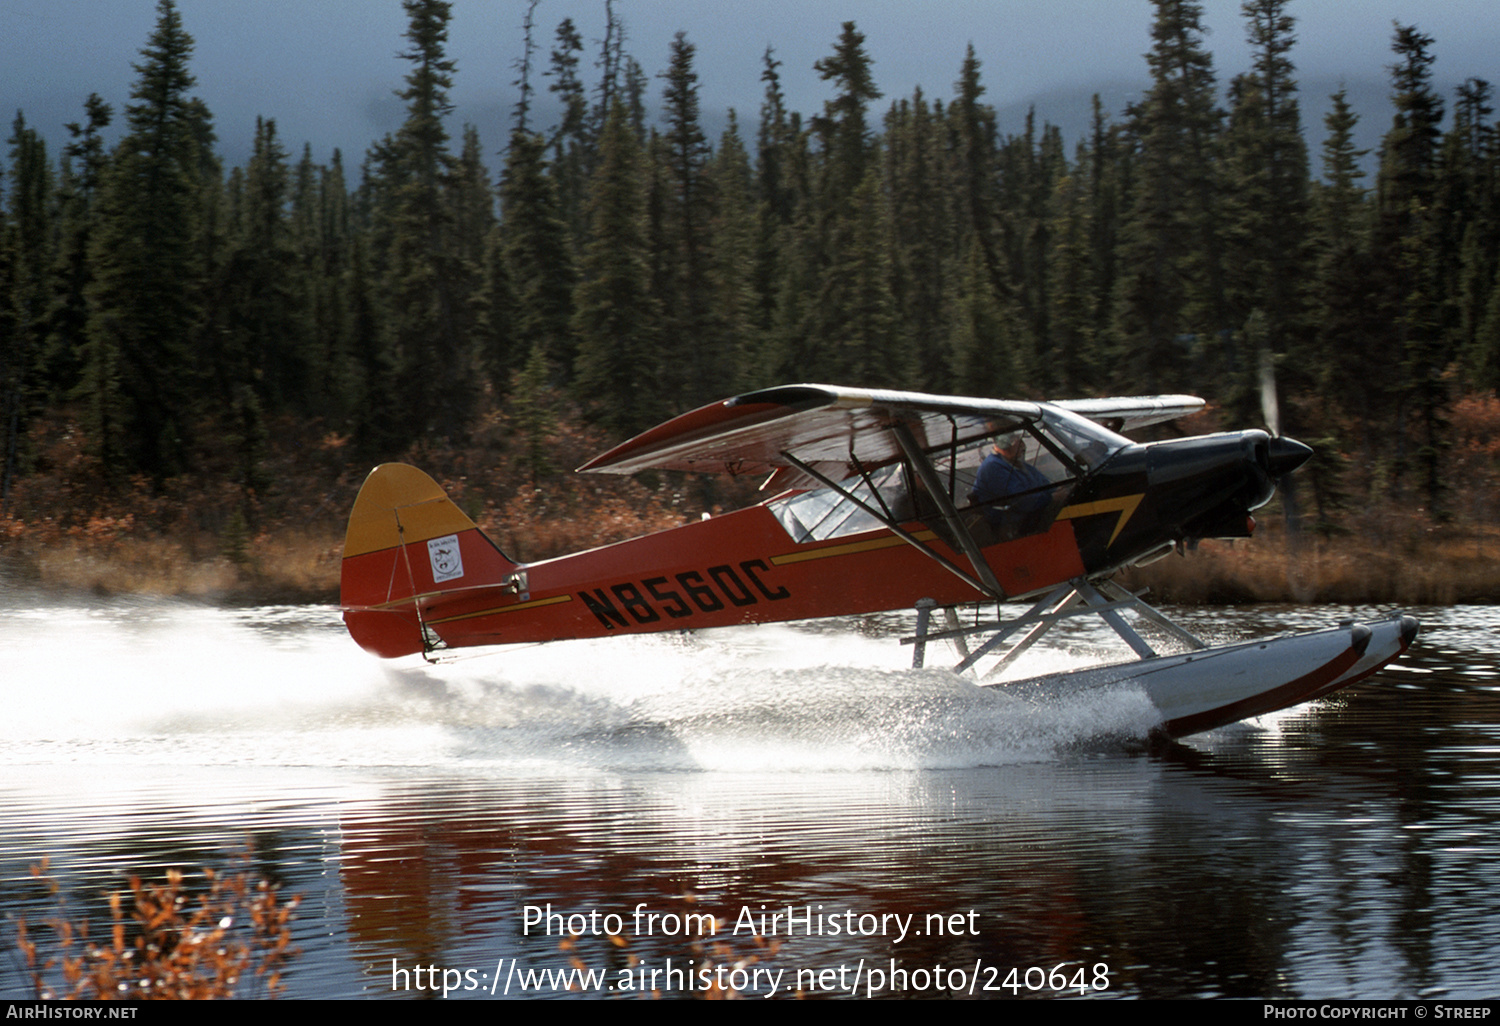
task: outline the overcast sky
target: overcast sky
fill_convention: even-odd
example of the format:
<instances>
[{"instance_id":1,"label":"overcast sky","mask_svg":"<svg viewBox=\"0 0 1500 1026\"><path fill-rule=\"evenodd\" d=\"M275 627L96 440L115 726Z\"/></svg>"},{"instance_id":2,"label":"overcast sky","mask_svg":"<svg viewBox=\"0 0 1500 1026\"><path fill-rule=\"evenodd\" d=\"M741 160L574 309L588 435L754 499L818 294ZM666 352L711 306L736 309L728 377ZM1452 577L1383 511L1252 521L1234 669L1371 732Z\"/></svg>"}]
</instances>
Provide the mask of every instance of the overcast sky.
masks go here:
<instances>
[{"instance_id":1,"label":"overcast sky","mask_svg":"<svg viewBox=\"0 0 1500 1026\"><path fill-rule=\"evenodd\" d=\"M1143 0L615 0L630 52L653 77L665 69L671 36L681 29L695 45L704 121L717 127L732 106L751 137L762 93L761 55L774 46L791 109L813 114L832 95L811 66L830 52L844 20L854 20L864 35L883 97L875 111L921 87L929 97L949 99L968 42L977 49L988 100L1003 112L1002 131L1017 131L1026 105L1036 102L1040 116L1063 124L1069 145L1077 140L1076 114L1098 90L1114 115L1145 81L1152 5ZM398 126L403 111L394 93L407 66L397 59L406 22L399 0L178 0L186 28L197 43L192 64L199 94L213 113L226 160L243 163L257 114L276 119L284 144L295 156L308 141L321 162L339 145L352 171L371 142ZM1347 81L1369 134L1389 127L1389 108L1375 110L1387 91L1392 21L1414 24L1435 39L1436 79L1451 102L1452 86L1470 76L1500 82L1500 23L1493 0L1294 0L1298 42L1293 54L1304 95L1305 121L1316 125L1328 93ZM0 99L57 143L64 122L80 119L85 96L96 91L120 112L135 76L131 66L155 25L155 0L0 0L9 50L0 69ZM524 0L454 0L448 54L456 60L454 132L465 122L475 123L490 155L503 146L520 48ZM1203 0L1220 85L1249 66L1239 0ZM543 71L557 23L572 16L593 60L603 34L604 0L541 0L536 34Z\"/></svg>"}]
</instances>

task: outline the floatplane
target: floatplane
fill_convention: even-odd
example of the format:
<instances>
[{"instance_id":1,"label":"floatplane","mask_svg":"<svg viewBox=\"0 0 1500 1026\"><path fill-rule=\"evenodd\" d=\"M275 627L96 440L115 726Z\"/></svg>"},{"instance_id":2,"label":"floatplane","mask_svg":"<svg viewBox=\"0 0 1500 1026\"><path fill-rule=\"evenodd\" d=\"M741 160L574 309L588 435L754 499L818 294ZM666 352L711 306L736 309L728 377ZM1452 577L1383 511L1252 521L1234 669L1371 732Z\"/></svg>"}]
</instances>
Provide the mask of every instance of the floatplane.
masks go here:
<instances>
[{"instance_id":1,"label":"floatplane","mask_svg":"<svg viewBox=\"0 0 1500 1026\"><path fill-rule=\"evenodd\" d=\"M1122 638L1132 656L1123 662L997 685L1012 688L1130 686L1143 688L1161 713L1160 731L1174 738L1308 702L1373 674L1409 648L1419 626L1410 615L1237 644L1209 645L1114 581L1115 573L1194 546L1203 538L1248 538L1256 526L1251 512L1271 500L1277 481L1312 455L1307 445L1259 429L1138 443L1125 433L1195 412L1204 402L1190 395L1027 402L794 384L740 395L678 416L590 460L579 472L625 474L654 470L763 476L771 498L751 507L576 554L525 564L509 559L426 473L402 463L377 466L364 482L350 515L342 561L341 604L346 627L359 645L380 657L436 656L448 650L916 609L913 666L923 667L933 642L949 642L959 658L953 668L988 684L1062 619L1096 616ZM1026 612L1005 617L1001 607L1027 601ZM958 608L987 610L961 623Z\"/></svg>"}]
</instances>

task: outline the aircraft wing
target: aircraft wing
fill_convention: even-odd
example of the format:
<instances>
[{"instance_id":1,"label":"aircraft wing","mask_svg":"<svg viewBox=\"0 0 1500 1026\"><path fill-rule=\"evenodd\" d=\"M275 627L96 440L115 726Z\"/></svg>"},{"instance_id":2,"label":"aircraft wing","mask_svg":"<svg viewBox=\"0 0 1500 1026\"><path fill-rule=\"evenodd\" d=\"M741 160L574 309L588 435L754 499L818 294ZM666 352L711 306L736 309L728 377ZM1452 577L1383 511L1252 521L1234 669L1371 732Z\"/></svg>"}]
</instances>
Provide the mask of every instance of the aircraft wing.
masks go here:
<instances>
[{"instance_id":1,"label":"aircraft wing","mask_svg":"<svg viewBox=\"0 0 1500 1026\"><path fill-rule=\"evenodd\" d=\"M1117 432L1124 433L1142 427L1179 418L1196 412L1204 407L1206 401L1197 397L1185 395L1163 395L1144 397L1122 397L1055 401L1047 403L1093 420Z\"/></svg>"},{"instance_id":2,"label":"aircraft wing","mask_svg":"<svg viewBox=\"0 0 1500 1026\"><path fill-rule=\"evenodd\" d=\"M996 419L1018 423L1041 417L1042 403L819 385L797 384L756 391L704 406L652 428L582 465L579 472L630 474L649 469L760 475L782 472L781 482L801 475L784 454L792 454L801 462L839 478L852 469L852 457L870 469L897 459L902 455L888 428L897 421L904 422L926 448L961 442L992 432L987 425ZM1192 396L1170 396L1073 400L1045 404L1066 409L1120 432L1194 413L1205 404Z\"/></svg>"},{"instance_id":3,"label":"aircraft wing","mask_svg":"<svg viewBox=\"0 0 1500 1026\"><path fill-rule=\"evenodd\" d=\"M957 435L960 442L985 434L987 421L998 419L1020 422L1040 417L1041 407L1035 403L803 384L752 392L691 411L644 432L584 464L579 471L630 474L649 469L761 475L794 467L784 454L789 452L805 464L843 476L853 457L870 468L898 459L901 453L888 427L902 421L928 447L948 443Z\"/></svg>"}]
</instances>

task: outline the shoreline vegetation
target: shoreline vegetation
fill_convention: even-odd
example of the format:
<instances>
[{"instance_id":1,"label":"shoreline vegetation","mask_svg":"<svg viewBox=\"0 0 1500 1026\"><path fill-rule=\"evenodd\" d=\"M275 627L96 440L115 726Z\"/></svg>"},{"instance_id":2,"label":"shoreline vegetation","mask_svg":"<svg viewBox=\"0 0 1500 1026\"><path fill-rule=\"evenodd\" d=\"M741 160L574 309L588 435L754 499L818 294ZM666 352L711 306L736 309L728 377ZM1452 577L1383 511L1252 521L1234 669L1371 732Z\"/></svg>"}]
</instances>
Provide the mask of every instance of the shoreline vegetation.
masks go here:
<instances>
[{"instance_id":1,"label":"shoreline vegetation","mask_svg":"<svg viewBox=\"0 0 1500 1026\"><path fill-rule=\"evenodd\" d=\"M1146 589L1148 602L1172 605L1308 604L1425 606L1500 603L1500 531L1434 527L1414 518L1387 524L1384 544L1365 537L1304 538L1290 545L1284 530L1265 530L1249 541L1205 541L1197 550L1124 572L1119 581L1132 590ZM71 536L21 547L0 557L0 583L31 586L59 598L75 595L148 597L226 605L337 604L342 528L332 524L310 530L272 529L249 541L244 559L236 560L220 551L205 552L201 540L128 534ZM635 536L611 530L597 537L599 545ZM645 517L621 516L612 527L648 523Z\"/></svg>"},{"instance_id":2,"label":"shoreline vegetation","mask_svg":"<svg viewBox=\"0 0 1500 1026\"><path fill-rule=\"evenodd\" d=\"M1205 542L1184 558L1175 555L1145 567L1128 569L1118 580L1132 591L1147 587L1146 599L1156 604L1195 605L1283 604L1434 606L1500 603L1500 530L1434 525L1421 515L1372 515L1351 534L1322 538L1304 533L1290 540L1283 526L1265 521L1280 514L1262 509L1255 539Z\"/></svg>"},{"instance_id":3,"label":"shoreline vegetation","mask_svg":"<svg viewBox=\"0 0 1500 1026\"><path fill-rule=\"evenodd\" d=\"M273 426L264 451L263 489L248 489L230 473L215 478L213 469L232 465L231 443L207 460L209 470L154 483L142 476L116 483L90 452L76 419L60 415L35 428L42 457L36 472L19 480L0 518L0 586L33 588L45 594L158 597L228 605L337 603L345 521L363 479L378 461L357 456L349 437L291 417ZM511 558L532 562L665 529L699 517L701 511L722 512L754 501L753 484L710 481L644 481L605 475L575 476L570 470L611 445L607 435L572 416L553 417L545 435L530 434L514 423L514 414L492 405L463 445L417 443L388 458L422 467Z\"/></svg>"},{"instance_id":4,"label":"shoreline vegetation","mask_svg":"<svg viewBox=\"0 0 1500 1026\"><path fill-rule=\"evenodd\" d=\"M1122 572L1120 583L1133 590L1145 589L1148 602L1177 605L1229 605L1271 603L1426 606L1500 603L1500 529L1433 525L1420 515L1372 517L1379 525L1326 539L1304 533L1293 541L1280 523L1261 523L1253 540L1205 541L1194 550ZM148 597L226 605L337 604L343 525L336 520L314 526L280 525L241 540L220 537L218 545L198 531L178 536L135 530L130 522L98 517L83 531L19 542L0 556L0 583L28 586L58 598L75 595ZM543 524L537 515L507 527L490 516L480 522L486 533L526 549L551 550L561 538L577 538L580 550L689 522L690 517L677 517L654 496L645 510L613 509L603 525L581 523L577 510L565 511L561 523Z\"/></svg>"},{"instance_id":5,"label":"shoreline vegetation","mask_svg":"<svg viewBox=\"0 0 1500 1026\"><path fill-rule=\"evenodd\" d=\"M46 471L23 478L0 520L0 583L53 596L135 596L228 605L336 603L345 518L369 466L341 435L289 420L272 432L266 460L268 486L259 494L202 474L172 479L158 489L142 478L125 488L109 488L74 421L54 417L43 428ZM1215 605L1257 603L1438 605L1500 602L1500 528L1484 522L1482 501L1464 495L1472 516L1438 521L1420 509L1391 502L1343 511L1320 530L1307 510L1289 532L1280 497L1258 512L1256 536L1246 541L1203 541L1194 551L1123 572L1120 581L1160 604ZM717 477L575 475L570 470L610 445L609 436L567 412L553 419L546 434L530 439L496 406L464 447L415 445L394 458L425 468L510 557L532 562L650 533L760 501L755 482ZM1205 426L1189 422L1184 428L1195 434Z\"/></svg>"}]
</instances>

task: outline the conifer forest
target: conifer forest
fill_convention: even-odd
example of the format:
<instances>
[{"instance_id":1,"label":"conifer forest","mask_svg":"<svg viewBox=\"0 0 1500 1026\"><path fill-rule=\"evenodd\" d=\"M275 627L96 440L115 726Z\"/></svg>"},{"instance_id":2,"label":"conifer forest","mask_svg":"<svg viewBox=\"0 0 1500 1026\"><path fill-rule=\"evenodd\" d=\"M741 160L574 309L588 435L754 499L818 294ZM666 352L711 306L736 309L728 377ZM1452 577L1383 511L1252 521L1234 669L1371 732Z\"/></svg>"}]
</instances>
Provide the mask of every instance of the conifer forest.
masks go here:
<instances>
[{"instance_id":1,"label":"conifer forest","mask_svg":"<svg viewBox=\"0 0 1500 1026\"><path fill-rule=\"evenodd\" d=\"M1322 127L1303 123L1297 86L1295 0L1243 0L1252 67L1226 81L1217 72L1192 0L1151 0L1147 89L1125 110L1095 109L1085 137L1067 140L1053 124L999 124L974 47L957 46L948 90L882 96L858 24L848 21L814 68L827 87L821 110L789 110L774 49L764 52L761 103L711 139L701 117L694 43L680 32L666 54L631 54L613 1L605 40L587 44L571 21L544 28L541 4L517 7L525 53L514 65L462 72L515 76L509 139L481 139L448 98L459 70L447 54L450 6L441 0L402 0L408 26L391 74L405 122L365 151L313 162L314 140L285 140L266 111L245 166L227 167L217 151L214 115L196 95L191 29L173 0L161 0L125 103L88 95L57 153L19 111L0 156L0 547L33 539L201 530L239 559L259 531L316 522L338 531L360 476L377 462L421 454L454 480L477 515L516 501L556 504L571 460L707 401L798 380L1016 399L1187 392L1210 400L1207 429L1263 426L1265 382L1274 380L1281 429L1319 452L1299 476L1297 519L1308 534L1340 532L1361 509L1401 508L1433 525L1492 520L1500 411L1500 145L1491 84L1473 77L1445 96L1432 83L1439 43L1415 25L1393 24L1387 75L1395 112L1373 155L1353 143L1361 114L1339 93ZM659 480L622 504L662 502Z\"/></svg>"}]
</instances>

